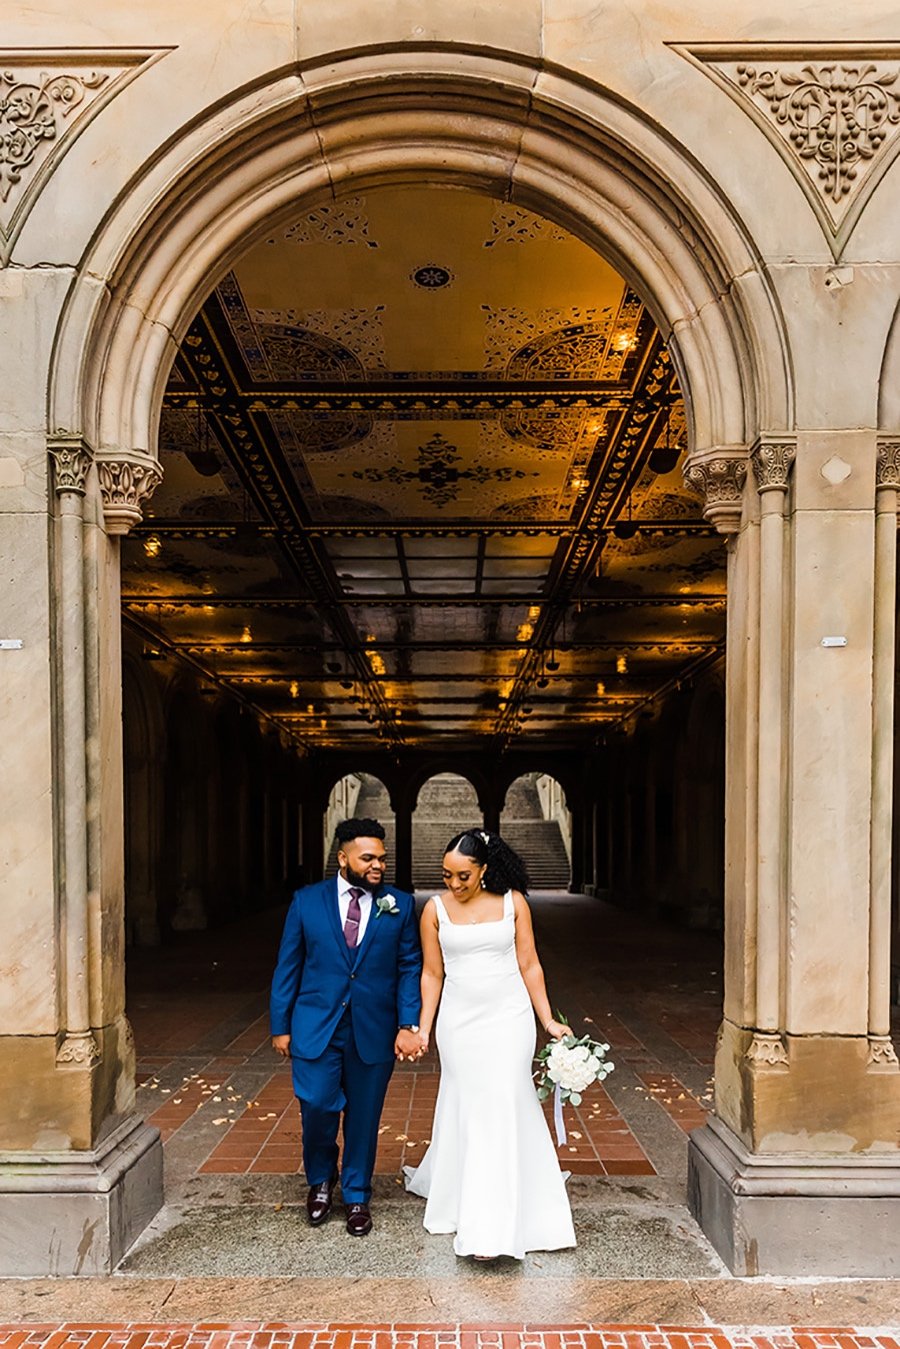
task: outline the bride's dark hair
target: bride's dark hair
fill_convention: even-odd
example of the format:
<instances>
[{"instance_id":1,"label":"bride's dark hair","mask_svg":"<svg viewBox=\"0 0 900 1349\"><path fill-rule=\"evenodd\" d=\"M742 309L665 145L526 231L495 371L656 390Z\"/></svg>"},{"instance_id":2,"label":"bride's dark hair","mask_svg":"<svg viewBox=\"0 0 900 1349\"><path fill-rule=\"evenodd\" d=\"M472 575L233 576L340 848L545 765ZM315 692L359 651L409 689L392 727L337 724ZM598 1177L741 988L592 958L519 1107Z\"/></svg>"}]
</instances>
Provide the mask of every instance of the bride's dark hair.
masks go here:
<instances>
[{"instance_id":1,"label":"bride's dark hair","mask_svg":"<svg viewBox=\"0 0 900 1349\"><path fill-rule=\"evenodd\" d=\"M487 891L497 894L503 894L508 890L517 890L526 896L529 884L526 866L522 858L497 834L473 828L454 836L447 845L445 853L456 851L487 868L483 880L483 886Z\"/></svg>"}]
</instances>

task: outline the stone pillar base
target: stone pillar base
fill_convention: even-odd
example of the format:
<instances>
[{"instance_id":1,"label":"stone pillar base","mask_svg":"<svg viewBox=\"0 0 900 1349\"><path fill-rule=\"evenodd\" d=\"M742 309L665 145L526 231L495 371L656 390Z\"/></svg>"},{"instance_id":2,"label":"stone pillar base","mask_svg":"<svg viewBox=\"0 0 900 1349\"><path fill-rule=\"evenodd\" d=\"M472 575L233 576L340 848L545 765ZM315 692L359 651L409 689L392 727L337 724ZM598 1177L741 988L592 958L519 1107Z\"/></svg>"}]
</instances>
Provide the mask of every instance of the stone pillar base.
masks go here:
<instances>
[{"instance_id":1,"label":"stone pillar base","mask_svg":"<svg viewBox=\"0 0 900 1349\"><path fill-rule=\"evenodd\" d=\"M110 1274L163 1203L163 1158L158 1130L133 1117L122 1124L94 1150L77 1152L0 1153L0 1276L61 1276Z\"/></svg>"},{"instance_id":2,"label":"stone pillar base","mask_svg":"<svg viewBox=\"0 0 900 1349\"><path fill-rule=\"evenodd\" d=\"M687 1196L690 1210L721 1257L735 1275L900 1277L900 1154L753 1154L722 1121L712 1117L708 1124L690 1134Z\"/></svg>"}]
</instances>

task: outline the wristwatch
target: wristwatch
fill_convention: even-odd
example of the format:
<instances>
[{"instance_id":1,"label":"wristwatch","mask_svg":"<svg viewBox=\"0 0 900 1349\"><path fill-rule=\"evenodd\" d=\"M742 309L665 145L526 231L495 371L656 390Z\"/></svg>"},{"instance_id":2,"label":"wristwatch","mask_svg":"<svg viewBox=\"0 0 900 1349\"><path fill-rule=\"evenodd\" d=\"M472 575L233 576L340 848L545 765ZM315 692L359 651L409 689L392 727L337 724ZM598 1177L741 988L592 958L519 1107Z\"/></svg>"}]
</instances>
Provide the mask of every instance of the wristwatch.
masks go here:
<instances>
[{"instance_id":1,"label":"wristwatch","mask_svg":"<svg viewBox=\"0 0 900 1349\"><path fill-rule=\"evenodd\" d=\"M413 1033L419 1033L419 1024L407 1023L398 1027L399 1030L407 1030Z\"/></svg>"}]
</instances>

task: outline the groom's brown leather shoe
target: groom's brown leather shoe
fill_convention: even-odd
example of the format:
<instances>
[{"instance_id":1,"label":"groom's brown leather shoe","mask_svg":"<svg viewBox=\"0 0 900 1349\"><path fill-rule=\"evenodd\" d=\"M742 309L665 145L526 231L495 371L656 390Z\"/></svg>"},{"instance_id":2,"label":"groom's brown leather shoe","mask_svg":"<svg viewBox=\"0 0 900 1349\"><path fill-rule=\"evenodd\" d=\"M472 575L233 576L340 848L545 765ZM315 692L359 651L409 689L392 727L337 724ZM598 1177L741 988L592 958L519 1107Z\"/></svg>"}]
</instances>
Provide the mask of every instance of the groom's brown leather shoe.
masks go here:
<instances>
[{"instance_id":1,"label":"groom's brown leather shoe","mask_svg":"<svg viewBox=\"0 0 900 1349\"><path fill-rule=\"evenodd\" d=\"M331 1212L333 1191L337 1181L337 1172L319 1186L312 1186L309 1190L307 1198L307 1211L309 1224L315 1227L321 1225Z\"/></svg>"},{"instance_id":2,"label":"groom's brown leather shoe","mask_svg":"<svg viewBox=\"0 0 900 1349\"><path fill-rule=\"evenodd\" d=\"M363 1237L371 1232L373 1224L368 1204L348 1204L347 1209L347 1231L350 1235Z\"/></svg>"}]
</instances>

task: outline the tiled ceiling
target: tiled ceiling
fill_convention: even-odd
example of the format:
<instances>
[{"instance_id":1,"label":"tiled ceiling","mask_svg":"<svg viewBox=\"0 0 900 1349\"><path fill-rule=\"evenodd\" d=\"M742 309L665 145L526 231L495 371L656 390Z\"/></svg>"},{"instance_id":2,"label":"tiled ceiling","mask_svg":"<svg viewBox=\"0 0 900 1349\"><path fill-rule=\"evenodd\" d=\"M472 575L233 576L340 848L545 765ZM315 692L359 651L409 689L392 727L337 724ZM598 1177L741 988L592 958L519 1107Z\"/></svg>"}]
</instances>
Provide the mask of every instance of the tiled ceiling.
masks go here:
<instances>
[{"instance_id":1,"label":"tiled ceiling","mask_svg":"<svg viewBox=\"0 0 900 1349\"><path fill-rule=\"evenodd\" d=\"M397 187L323 206L253 247L208 297L185 337L168 382L161 422L160 455L166 477L143 524L124 543L123 608L150 655L189 663L209 685L243 699L309 747L509 743L520 734L574 746L629 718L720 654L724 628L724 549L682 484L678 456L685 439L684 404L659 334L640 299L599 255L560 228L522 209L466 191Z\"/></svg>"}]
</instances>

